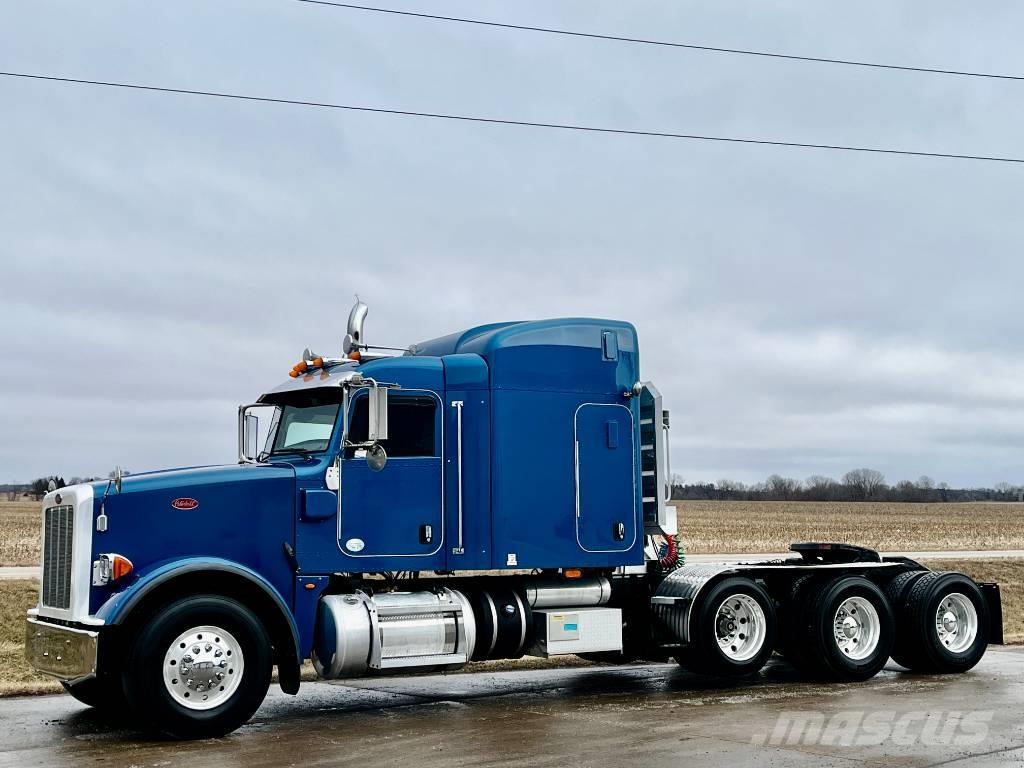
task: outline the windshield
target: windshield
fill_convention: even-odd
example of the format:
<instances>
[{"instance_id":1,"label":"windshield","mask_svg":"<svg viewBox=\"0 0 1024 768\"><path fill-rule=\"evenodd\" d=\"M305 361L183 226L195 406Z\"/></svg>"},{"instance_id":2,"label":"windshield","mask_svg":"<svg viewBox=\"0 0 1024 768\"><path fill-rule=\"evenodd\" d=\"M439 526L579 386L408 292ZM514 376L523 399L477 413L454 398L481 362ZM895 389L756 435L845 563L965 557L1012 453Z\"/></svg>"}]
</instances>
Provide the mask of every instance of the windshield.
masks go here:
<instances>
[{"instance_id":1,"label":"windshield","mask_svg":"<svg viewBox=\"0 0 1024 768\"><path fill-rule=\"evenodd\" d=\"M281 409L272 438L269 455L293 452L320 452L328 448L336 422L343 391L339 388L334 390L295 394L277 403Z\"/></svg>"}]
</instances>

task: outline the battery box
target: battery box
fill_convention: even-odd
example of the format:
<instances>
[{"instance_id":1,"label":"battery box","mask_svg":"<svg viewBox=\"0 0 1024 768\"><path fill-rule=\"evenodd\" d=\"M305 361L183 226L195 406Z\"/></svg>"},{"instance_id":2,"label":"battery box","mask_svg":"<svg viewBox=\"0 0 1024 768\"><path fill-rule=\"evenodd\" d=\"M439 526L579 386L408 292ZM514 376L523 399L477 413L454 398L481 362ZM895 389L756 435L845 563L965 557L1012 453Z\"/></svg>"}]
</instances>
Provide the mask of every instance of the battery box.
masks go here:
<instances>
[{"instance_id":1,"label":"battery box","mask_svg":"<svg viewBox=\"0 0 1024 768\"><path fill-rule=\"evenodd\" d=\"M537 609L533 610L534 642L529 655L545 657L568 654L622 650L622 617L620 608L579 607L562 609Z\"/></svg>"}]
</instances>

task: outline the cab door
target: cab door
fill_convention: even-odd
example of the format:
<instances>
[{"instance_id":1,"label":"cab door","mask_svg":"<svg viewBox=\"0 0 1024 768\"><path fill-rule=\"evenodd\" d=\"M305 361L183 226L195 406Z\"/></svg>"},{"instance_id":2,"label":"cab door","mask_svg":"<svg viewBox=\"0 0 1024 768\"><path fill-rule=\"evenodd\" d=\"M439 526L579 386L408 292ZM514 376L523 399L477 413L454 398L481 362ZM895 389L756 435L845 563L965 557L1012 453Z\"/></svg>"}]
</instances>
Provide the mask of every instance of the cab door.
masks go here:
<instances>
[{"instance_id":1,"label":"cab door","mask_svg":"<svg viewBox=\"0 0 1024 768\"><path fill-rule=\"evenodd\" d=\"M369 468L363 449L346 449L342 460L341 483L342 502L338 536L341 553L354 561L348 568L363 570L444 569L443 537L442 409L440 397L433 391L401 389L388 394L388 439L380 442L389 457L382 470ZM355 394L349 406L349 435L352 442L364 441L367 428L367 394L363 391Z\"/></svg>"},{"instance_id":2,"label":"cab door","mask_svg":"<svg viewBox=\"0 0 1024 768\"><path fill-rule=\"evenodd\" d=\"M576 531L579 547L588 552L622 552L631 549L636 540L637 533L635 456L632 412L624 406L615 404L584 404L577 409L575 419Z\"/></svg>"}]
</instances>

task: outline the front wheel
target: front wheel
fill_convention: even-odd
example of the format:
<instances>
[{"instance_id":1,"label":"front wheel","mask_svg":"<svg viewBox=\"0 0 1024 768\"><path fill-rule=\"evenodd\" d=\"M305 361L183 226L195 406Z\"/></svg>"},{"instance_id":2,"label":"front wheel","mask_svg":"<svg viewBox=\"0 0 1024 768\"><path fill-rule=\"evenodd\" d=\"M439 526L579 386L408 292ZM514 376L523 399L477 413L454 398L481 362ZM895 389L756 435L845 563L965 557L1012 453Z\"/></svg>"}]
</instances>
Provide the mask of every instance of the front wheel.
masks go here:
<instances>
[{"instance_id":1,"label":"front wheel","mask_svg":"<svg viewBox=\"0 0 1024 768\"><path fill-rule=\"evenodd\" d=\"M122 681L129 704L136 713L155 728L176 738L189 739L221 736L236 729L250 718L262 702L269 687L272 664L272 652L266 630L249 609L232 599L216 596L197 596L183 599L161 610L142 628L130 652Z\"/></svg>"}]
</instances>

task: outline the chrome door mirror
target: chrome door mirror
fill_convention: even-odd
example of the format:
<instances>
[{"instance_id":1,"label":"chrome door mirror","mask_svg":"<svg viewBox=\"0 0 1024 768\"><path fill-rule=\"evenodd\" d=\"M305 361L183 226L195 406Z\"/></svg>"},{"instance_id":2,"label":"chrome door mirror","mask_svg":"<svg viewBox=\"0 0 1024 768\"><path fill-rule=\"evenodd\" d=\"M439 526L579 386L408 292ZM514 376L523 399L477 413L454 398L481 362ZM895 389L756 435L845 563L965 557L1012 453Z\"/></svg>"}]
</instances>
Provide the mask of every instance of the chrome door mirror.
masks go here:
<instances>
[{"instance_id":1,"label":"chrome door mirror","mask_svg":"<svg viewBox=\"0 0 1024 768\"><path fill-rule=\"evenodd\" d=\"M366 452L366 459L368 467L374 471L381 471L385 466L387 462L387 454L383 446L378 443L370 447Z\"/></svg>"},{"instance_id":2,"label":"chrome door mirror","mask_svg":"<svg viewBox=\"0 0 1024 768\"><path fill-rule=\"evenodd\" d=\"M374 443L388 439L388 388L373 385L368 392L368 424L367 441Z\"/></svg>"},{"instance_id":3,"label":"chrome door mirror","mask_svg":"<svg viewBox=\"0 0 1024 768\"><path fill-rule=\"evenodd\" d=\"M259 437L259 416L251 411L256 410L264 411L271 410L273 414L264 414L269 420L271 437L278 421L280 409L276 406L262 403L239 406L238 431L238 463L255 463L259 461L260 454Z\"/></svg>"},{"instance_id":4,"label":"chrome door mirror","mask_svg":"<svg viewBox=\"0 0 1024 768\"><path fill-rule=\"evenodd\" d=\"M255 458L258 451L258 438L259 418L254 414L246 413L244 418L243 431L243 449L245 457Z\"/></svg>"}]
</instances>

